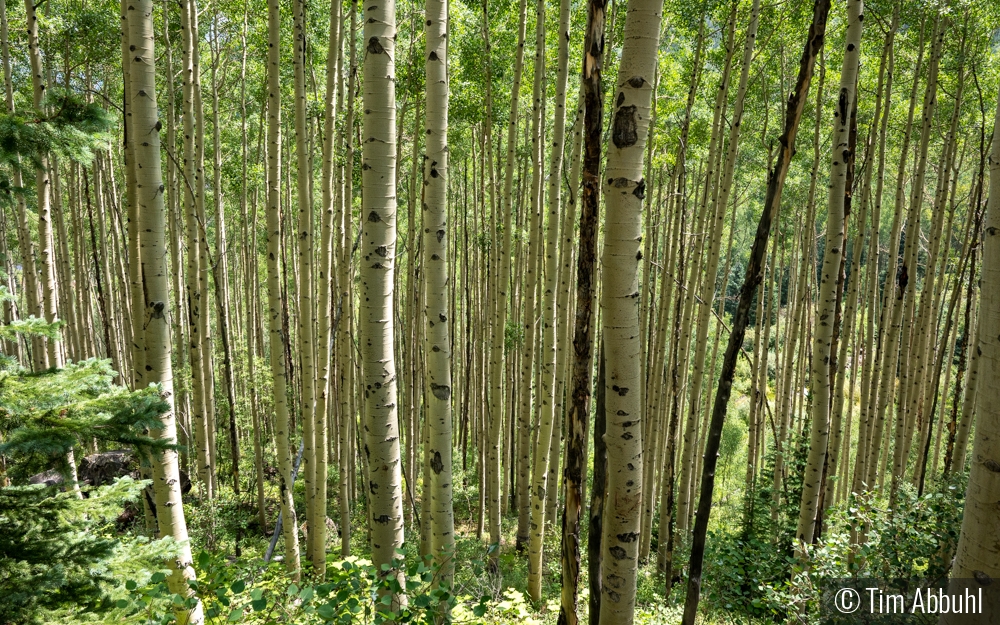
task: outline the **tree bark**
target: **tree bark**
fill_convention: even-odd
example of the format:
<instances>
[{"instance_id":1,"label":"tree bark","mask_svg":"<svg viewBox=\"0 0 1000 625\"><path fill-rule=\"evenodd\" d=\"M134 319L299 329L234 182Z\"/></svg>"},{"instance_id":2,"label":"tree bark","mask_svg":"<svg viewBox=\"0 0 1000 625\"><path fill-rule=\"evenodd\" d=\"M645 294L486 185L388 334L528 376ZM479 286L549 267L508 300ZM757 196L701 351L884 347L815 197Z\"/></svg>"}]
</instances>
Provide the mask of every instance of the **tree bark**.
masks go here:
<instances>
[{"instance_id":1,"label":"tree bark","mask_svg":"<svg viewBox=\"0 0 1000 625\"><path fill-rule=\"evenodd\" d=\"M169 407L160 419L164 427L156 432L157 438L176 444L176 424L174 413L173 374L170 353L171 349L169 311L170 301L165 230L164 187L162 181L159 132L161 125L157 116L152 0L129 0L128 22L131 52L129 87L132 103L133 148L136 160L136 214L140 217L142 274L143 318L146 372L145 379L158 385L161 397ZM187 583L195 577L183 506L176 449L159 452L152 465L160 537L171 536L178 545L177 557L170 562L171 574L167 581L171 592L188 598L193 594ZM178 624L202 623L203 617L200 601L191 609L178 608L175 613Z\"/></svg>"},{"instance_id":2,"label":"tree bark","mask_svg":"<svg viewBox=\"0 0 1000 625\"><path fill-rule=\"evenodd\" d=\"M402 547L404 534L397 395L397 377L394 354L393 283L396 255L395 105L395 53L396 21L394 0L365 0L365 19L363 39L366 53L363 60L365 117L362 133L362 220L360 281L362 288L360 323L365 422L365 451L369 464L369 480L372 559L382 577L394 577L403 584L403 569L395 567L395 550ZM396 595L390 607L396 609L406 596ZM389 571L380 569L384 563L389 565Z\"/></svg>"}]
</instances>

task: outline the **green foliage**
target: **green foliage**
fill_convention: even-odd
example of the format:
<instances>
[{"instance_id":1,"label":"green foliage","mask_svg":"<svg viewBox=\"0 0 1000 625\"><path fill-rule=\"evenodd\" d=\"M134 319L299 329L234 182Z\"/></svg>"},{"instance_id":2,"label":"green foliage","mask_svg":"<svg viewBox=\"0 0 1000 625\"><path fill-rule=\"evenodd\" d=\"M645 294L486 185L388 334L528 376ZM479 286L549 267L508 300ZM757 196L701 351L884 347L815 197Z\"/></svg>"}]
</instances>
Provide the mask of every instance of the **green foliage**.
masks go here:
<instances>
[{"instance_id":1,"label":"green foliage","mask_svg":"<svg viewBox=\"0 0 1000 625\"><path fill-rule=\"evenodd\" d=\"M115 484L90 491L88 499L78 500L73 493L52 494L51 489L37 486L0 488L0 585L4 590L4 599L0 603L0 623L41 623L47 611L69 608L79 611L104 612L112 607L106 590L113 580L107 568L101 565L115 553L116 542L96 531L118 514L124 502L135 500L147 483L124 478Z\"/></svg>"},{"instance_id":2,"label":"green foliage","mask_svg":"<svg viewBox=\"0 0 1000 625\"><path fill-rule=\"evenodd\" d=\"M379 570L370 561L353 557L329 563L326 579L312 582L289 583L282 565L276 563L262 570L256 562L238 561L235 566L224 555L201 551L196 558L197 579L188 582L193 594L186 598L170 593L163 573L154 574L144 586L131 580L124 584L130 595L115 602L131 622L168 624L174 621L173 608L184 606L191 607L201 601L207 624L288 622L332 625L402 623L417 625L433 625L446 608L452 611L456 621L473 623L492 612L509 612L525 605L523 601L512 600L509 604L489 604L486 597L477 602L468 597L457 598L437 584L437 568L421 560L410 561L396 560L393 565L405 571L406 583L401 585L395 576L386 574L394 568L385 563ZM392 606L392 596L405 592L409 600L405 606Z\"/></svg>"},{"instance_id":3,"label":"green foliage","mask_svg":"<svg viewBox=\"0 0 1000 625\"><path fill-rule=\"evenodd\" d=\"M68 364L65 368L34 374L15 368L0 369L0 429L4 442L0 446L0 456L8 462L8 474L15 478L22 478L53 466L63 469L67 452L83 441L99 440L134 447L142 458L146 458L151 451L166 449L170 445L165 441L150 438L145 431L163 429L160 417L169 407L155 386L132 392L111 383L115 375L108 360L91 359Z\"/></svg>"},{"instance_id":4,"label":"green foliage","mask_svg":"<svg viewBox=\"0 0 1000 625\"><path fill-rule=\"evenodd\" d=\"M509 353L521 347L524 343L525 332L518 320L514 320L508 319L505 327L504 338L504 349L505 353Z\"/></svg>"},{"instance_id":5,"label":"green foliage","mask_svg":"<svg viewBox=\"0 0 1000 625\"><path fill-rule=\"evenodd\" d=\"M21 167L20 159L27 159L34 167L41 167L43 155L52 154L81 162L92 159L94 150L107 142L106 133L110 127L110 117L104 109L94 103L88 103L77 94L55 91L47 96L43 109L52 112L47 114L37 111L11 114L5 113L0 114L0 164Z\"/></svg>"}]
</instances>

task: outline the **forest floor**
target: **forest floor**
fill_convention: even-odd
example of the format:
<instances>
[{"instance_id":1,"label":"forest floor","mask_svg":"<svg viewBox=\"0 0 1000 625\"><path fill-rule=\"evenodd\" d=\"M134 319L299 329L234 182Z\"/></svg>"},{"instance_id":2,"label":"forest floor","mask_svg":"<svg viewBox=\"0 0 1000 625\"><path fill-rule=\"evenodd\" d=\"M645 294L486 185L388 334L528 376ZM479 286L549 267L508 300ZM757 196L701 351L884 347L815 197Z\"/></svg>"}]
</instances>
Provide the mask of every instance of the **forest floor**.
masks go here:
<instances>
[{"instance_id":1,"label":"forest floor","mask_svg":"<svg viewBox=\"0 0 1000 625\"><path fill-rule=\"evenodd\" d=\"M502 547L499 559L499 574L491 574L486 567L491 549L486 530L481 538L477 531L479 494L475 479L462 480L462 471L455 469L456 563L454 594L469 605L487 597L492 608L480 623L491 625L555 625L559 613L561 582L560 549L561 533L558 528L562 509L557 514L557 526L546 531L543 563L542 600L535 605L527 598L528 573L527 554L518 554L514 549L517 525L516 511L512 507L502 519ZM236 504L231 489L223 485L219 496L211 503L192 497L186 502L192 543L218 554L228 554L228 561L245 567L260 562L267 548L278 509L276 503L277 492L271 493L268 485L267 536L259 530L252 492L244 492ZM667 625L681 622L684 584L676 584L669 598L665 596L665 579L656 572L656 542L654 538L649 561L639 566L635 625ZM365 510L357 503L352 512L352 555L364 560L370 555ZM581 533L581 563L579 609L582 624L589 621L589 579L587 565L587 526L584 522ZM407 562L419 560L419 537L416 530L409 531L415 524L407 526L407 541L404 546ZM328 561L333 565L340 560L340 537L332 531L328 537ZM708 616L705 625L736 623L721 613ZM330 499L330 515L338 533L341 526L335 498ZM282 543L279 539L275 555L281 560ZM295 495L296 502L306 501L303 493ZM238 536L240 557L235 557ZM304 510L299 510L299 522L304 518ZM298 481L296 489L301 490L304 486ZM280 565L272 564L271 568L281 569ZM335 485L331 479L331 496Z\"/></svg>"}]
</instances>

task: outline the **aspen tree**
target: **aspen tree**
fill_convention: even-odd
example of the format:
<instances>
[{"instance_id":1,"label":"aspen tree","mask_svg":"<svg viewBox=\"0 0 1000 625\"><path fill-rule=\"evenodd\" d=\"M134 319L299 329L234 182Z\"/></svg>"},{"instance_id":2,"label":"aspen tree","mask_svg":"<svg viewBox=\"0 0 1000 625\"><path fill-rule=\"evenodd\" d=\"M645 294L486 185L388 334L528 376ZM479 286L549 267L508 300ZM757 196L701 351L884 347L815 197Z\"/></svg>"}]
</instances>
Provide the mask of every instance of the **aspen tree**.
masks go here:
<instances>
[{"instance_id":1,"label":"aspen tree","mask_svg":"<svg viewBox=\"0 0 1000 625\"><path fill-rule=\"evenodd\" d=\"M279 498L283 523L286 569L292 578L298 580L300 573L298 526L292 495L292 459L289 441L290 431L288 400L288 380L285 355L288 338L283 326L280 261L281 255L281 160L282 156L280 78L280 0L268 0L267 135L267 186L267 273L270 364L274 397L275 422L274 427L279 479Z\"/></svg>"},{"instance_id":2,"label":"aspen tree","mask_svg":"<svg viewBox=\"0 0 1000 625\"><path fill-rule=\"evenodd\" d=\"M544 83L545 51L545 0L537 0L536 5L536 28L532 119L531 129L532 164L529 206L530 216L528 227L528 249L525 261L524 289L522 323L524 339L521 355L521 382L519 391L517 480L518 486L518 523L516 539L516 548L519 552L524 550L530 537L530 491L531 477L530 466L532 419L533 412L531 400L536 326L535 322L536 292L540 282L538 271L541 223L542 167L544 152L542 145L542 137L544 122L543 107L545 95ZM499 539L499 522L496 537L491 534L491 542L496 543Z\"/></svg>"},{"instance_id":3,"label":"aspen tree","mask_svg":"<svg viewBox=\"0 0 1000 625\"><path fill-rule=\"evenodd\" d=\"M807 214L805 222L796 234L798 239L796 249L802 249L805 254L794 254L790 271L795 286L789 292L790 303L789 320L785 329L783 354L781 361L780 393L775 394L782 399L776 402L776 414L778 433L775 442L776 453L772 481L771 519L777 522L780 503L784 487L785 462L789 429L795 414L795 400L802 395L801 378L796 378L795 354L805 325L804 321L807 304L811 299L810 288L810 268L815 266L811 263L810 241L815 237L816 203L815 196L820 157L820 134L822 125L825 79L825 54L820 50L813 144L812 172L807 203Z\"/></svg>"},{"instance_id":4,"label":"aspen tree","mask_svg":"<svg viewBox=\"0 0 1000 625\"><path fill-rule=\"evenodd\" d=\"M355 89L357 72L356 57L356 38L357 0L350 0L350 21L347 32L349 39L349 56L346 113L343 136L345 151L343 171L343 210L338 223L338 239L341 247L338 268L338 281L340 288L338 308L341 320L337 328L337 346L339 377L340 457L339 503L341 518L341 557L350 556L350 543L351 529L350 514L351 492L348 485L356 483L346 475L346 467L354 467L352 448L357 413L352 409L355 366L353 358L354 347L352 338L353 324L352 252L353 230L353 221L354 121Z\"/></svg>"},{"instance_id":5,"label":"aspen tree","mask_svg":"<svg viewBox=\"0 0 1000 625\"><path fill-rule=\"evenodd\" d=\"M205 366L205 354L202 348L204 305L207 296L200 278L202 265L208 261L202 258L197 209L197 189L201 179L195 142L195 92L197 88L194 75L197 71L194 63L195 29L192 19L192 13L197 11L194 0L185 0L181 6L183 99L182 103L184 166L184 206L187 246L186 280L189 323L189 355L191 370L191 415L195 446L195 471L204 489L204 495L211 500L214 493L212 477L210 471L210 448L208 402L204 371Z\"/></svg>"},{"instance_id":6,"label":"aspen tree","mask_svg":"<svg viewBox=\"0 0 1000 625\"><path fill-rule=\"evenodd\" d=\"M126 339L129 345L130 369L127 381L129 387L134 389L143 387L143 365L142 361L143 347L141 343L143 332L139 315L133 313L144 306L141 294L141 266L138 261L139 249L138 215L136 211L135 162L133 139L132 138L131 91L127 87L123 89L123 155L125 175L125 196L127 223L127 246L124 250L127 270L130 331ZM126 0L120 2L122 78L125 85L129 84L131 58L128 17L129 6Z\"/></svg>"},{"instance_id":7,"label":"aspen tree","mask_svg":"<svg viewBox=\"0 0 1000 625\"><path fill-rule=\"evenodd\" d=\"M602 330L608 344L606 394L608 492L602 538L603 587L600 618L602 625L632 622L634 615L642 490L642 402L638 383L642 372L639 347L638 269L642 235L642 205L646 183L642 174L654 74L663 4L654 0L629 0L605 178L604 195L607 206L602 264L605 272L602 293Z\"/></svg>"},{"instance_id":8,"label":"aspen tree","mask_svg":"<svg viewBox=\"0 0 1000 625\"><path fill-rule=\"evenodd\" d=\"M401 478L396 366L393 352L395 323L392 316L396 237L395 122L395 45L396 23L394 0L366 0L364 4L364 101L365 116L362 132L363 181L360 279L362 289L360 323L365 422L365 441L370 473L370 507L372 560L383 577L391 576L403 583L403 571L394 567L395 550L403 545L403 498ZM394 608L406 597L395 596L392 603ZM383 564L391 565L389 571L380 570Z\"/></svg>"},{"instance_id":9,"label":"aspen tree","mask_svg":"<svg viewBox=\"0 0 1000 625\"><path fill-rule=\"evenodd\" d=\"M332 315L331 295L335 288L333 252L333 224L335 220L334 151L337 136L335 120L342 98L341 83L339 73L340 67L342 27L342 2L331 2L327 60L326 103L324 114L321 185L322 189L321 241L318 268L317 302L316 381L316 404L313 429L316 452L315 461L315 507L320 519L309 535L309 556L316 574L322 578L326 569L326 522L328 471L331 454L327 451L331 441L327 419L332 415L330 391L332 387L330 380L331 360L330 352Z\"/></svg>"},{"instance_id":10,"label":"aspen tree","mask_svg":"<svg viewBox=\"0 0 1000 625\"><path fill-rule=\"evenodd\" d=\"M565 495L562 535L562 585L559 621L565 625L578 625L577 601L580 566L580 525L588 460L587 447L587 433L590 417L591 379L593 366L594 340L593 336L597 235L598 227L603 108L602 72L604 59L606 0L588 0L581 77L583 152L581 175L579 236L576 264L576 296L571 381L566 418L566 445L564 465ZM601 530L598 524L589 541L591 587L599 590L591 596L590 622L597 623L600 609L594 610L595 603L600 601L600 567L598 539ZM603 504L601 496L604 476L601 472L600 443L595 443L595 468L590 529L594 529L594 514L599 521ZM603 406L599 406L597 420L603 420Z\"/></svg>"},{"instance_id":11,"label":"aspen tree","mask_svg":"<svg viewBox=\"0 0 1000 625\"><path fill-rule=\"evenodd\" d=\"M314 235L313 228L314 214L312 198L312 169L306 113L306 29L304 0L294 0L293 5L294 119L296 140L295 144L297 168L295 179L298 216L296 234L298 265L296 290L298 310L297 332L299 344L300 368L300 409L304 447L304 478L307 499L306 514L309 532L309 547L306 554L313 562L314 572L325 567L315 559L321 556L315 550L316 545L325 545L325 511L316 510L316 481L321 478L316 473L317 457L326 453L317 447L315 434L316 418L316 380L314 281Z\"/></svg>"},{"instance_id":12,"label":"aspen tree","mask_svg":"<svg viewBox=\"0 0 1000 625\"><path fill-rule=\"evenodd\" d=\"M976 409L979 414L962 526L952 572L952 579L973 579L981 586L987 586L1000 577L1000 557L995 539L1000 530L994 504L1000 497L1000 457L998 423L1000 365L1000 346L997 338L1000 334L1000 222L1000 137L994 132L989 160L989 192L983 230L982 297L976 350L988 382L978 390ZM942 616L940 623L947 625L958 622L964 617ZM1000 128L1000 103L999 101L993 127Z\"/></svg>"},{"instance_id":13,"label":"aspen tree","mask_svg":"<svg viewBox=\"0 0 1000 625\"><path fill-rule=\"evenodd\" d=\"M827 217L826 242L821 272L819 300L816 315L810 386L812 412L809 451L805 469L796 536L798 555L804 554L803 544L810 544L813 538L830 433L830 420L832 343L835 331L835 310L838 306L837 287L845 237L845 194L847 178L853 174L847 170L853 161L849 143L850 116L856 101L857 79L860 62L860 48L864 7L863 0L848 0L847 31L837 106L833 114L834 133Z\"/></svg>"},{"instance_id":14,"label":"aspen tree","mask_svg":"<svg viewBox=\"0 0 1000 625\"><path fill-rule=\"evenodd\" d=\"M682 625L695 625L700 595L702 567L714 486L715 471L720 441L736 367L736 360L741 349L749 319L749 309L763 275L763 263L772 224L776 216L791 159L794 153L795 140L812 77L816 59L824 44L830 0L815 0L813 14L800 62L796 83L787 100L783 132L779 140L781 147L777 162L769 172L765 200L746 271L724 358L721 376L715 399L706 443L704 473L693 535L687 590Z\"/></svg>"},{"instance_id":15,"label":"aspen tree","mask_svg":"<svg viewBox=\"0 0 1000 625\"><path fill-rule=\"evenodd\" d=\"M52 229L50 165L49 155L39 154L39 164L35 168L35 179L37 198L39 253L39 261L41 272L41 314L47 322L52 323L58 320L55 268L56 262ZM46 86L43 73L41 53L39 46L38 25L34 0L25 0L27 28L27 44L32 87L32 101L35 109L39 111L43 109ZM59 349L54 340L49 339L45 342L47 367L62 367L64 363L59 356Z\"/></svg>"},{"instance_id":16,"label":"aspen tree","mask_svg":"<svg viewBox=\"0 0 1000 625\"><path fill-rule=\"evenodd\" d=\"M447 219L447 195L449 178L448 121L449 81L447 71L448 4L441 0L428 0L425 10L425 59L427 112L425 118L426 155L424 161L423 223L427 236L423 238L425 303L424 320L426 327L424 335L427 363L425 380L427 446L424 451L430 472L430 518L423 519L423 524L430 524L431 552L442 569L441 586L447 589L451 587L454 570L455 542L452 497L452 353L448 299L448 285L452 278L448 231L454 231Z\"/></svg>"},{"instance_id":17,"label":"aspen tree","mask_svg":"<svg viewBox=\"0 0 1000 625\"><path fill-rule=\"evenodd\" d=\"M174 414L173 374L170 356L169 286L165 232L164 188L162 181L159 133L161 126L157 116L152 0L129 0L128 23L130 46L130 81L132 125L137 178L136 185L137 214L141 221L141 254L144 308L143 315L146 379L157 384L168 409L160 418L163 427L155 436L170 443L176 443L176 422ZM169 449L158 453L152 464L160 536L173 538L179 547L175 558L170 564L172 572L167 581L171 592L186 597L193 595L187 583L195 578L183 507L176 449ZM203 619L201 604L197 600L193 609L179 608L175 612L178 623L200 623Z\"/></svg>"},{"instance_id":18,"label":"aspen tree","mask_svg":"<svg viewBox=\"0 0 1000 625\"><path fill-rule=\"evenodd\" d=\"M489 394L489 409L491 428L494 438L498 437L505 414L503 399L505 395L503 383L505 356L505 329L507 321L508 291L510 287L511 267L511 247L513 208L513 185L521 82L523 74L526 27L527 0L520 0L517 47L515 53L507 134L502 203L503 222L502 239L495 247L495 269L496 273L494 314L490 337ZM516 464L519 483L522 477L520 459ZM508 413L512 413L515 406L511 404ZM519 491L518 500L524 492Z\"/></svg>"},{"instance_id":19,"label":"aspen tree","mask_svg":"<svg viewBox=\"0 0 1000 625\"><path fill-rule=\"evenodd\" d=\"M865 225L871 200L871 186L875 168L871 165L878 135L878 198L873 203L868 254L866 262L868 289L872 290L872 280L878 264L878 239L885 159L885 139L888 115L882 116L883 93L889 109L892 77L888 76L888 90L882 89L886 79L887 60L894 33L894 27L887 37L881 57L878 82L876 89L875 112L866 147L866 159L870 164L865 168L860 197L860 210L856 219L857 227L852 251L848 298L843 317L842 339L838 346L837 364L831 408L831 438L826 473L827 478L823 500L828 507L834 503L834 489L846 485L846 467L843 476L839 467L848 463L852 428L849 420L846 428L838 427L845 402L849 402L847 414L852 415L853 402L844 389L850 345L856 323L857 309L862 290L861 260L865 242ZM863 457L867 420L863 420L859 427L859 448L862 452L858 457ZM858 362L856 357L851 359L852 389ZM840 443L845 429L847 434L844 454L840 449ZM868 312L869 330L866 336L871 337L872 308ZM860 339L854 341L855 353L859 348ZM864 389L861 397L868 396ZM870 344L865 354L870 353ZM858 107L855 100L854 111ZM843 253L846 259L846 247Z\"/></svg>"},{"instance_id":20,"label":"aspen tree","mask_svg":"<svg viewBox=\"0 0 1000 625\"><path fill-rule=\"evenodd\" d=\"M557 498L558 484L549 482L550 451L552 440L560 438L559 429L553 427L557 419L556 408L562 401L556 397L557 334L559 330L556 319L556 306L558 283L558 256L563 159L565 134L565 118L570 28L570 0L560 0L559 29L557 33L558 49L555 109L547 192L548 211L544 261L545 269L543 304L541 358L542 388L538 389L539 400L538 437L535 449L532 479L528 571L528 594L536 603L541 597L542 555L547 498Z\"/></svg>"}]
</instances>

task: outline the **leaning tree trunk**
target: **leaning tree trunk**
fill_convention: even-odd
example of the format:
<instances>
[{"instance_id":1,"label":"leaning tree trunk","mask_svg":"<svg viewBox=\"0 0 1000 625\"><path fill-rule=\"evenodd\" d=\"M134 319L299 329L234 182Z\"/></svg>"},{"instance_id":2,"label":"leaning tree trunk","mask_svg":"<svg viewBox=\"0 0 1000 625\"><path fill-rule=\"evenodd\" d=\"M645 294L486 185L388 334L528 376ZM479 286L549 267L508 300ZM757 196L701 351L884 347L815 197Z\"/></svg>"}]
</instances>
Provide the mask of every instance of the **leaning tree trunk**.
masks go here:
<instances>
[{"instance_id":1,"label":"leaning tree trunk","mask_svg":"<svg viewBox=\"0 0 1000 625\"><path fill-rule=\"evenodd\" d=\"M700 596L702 568L714 486L715 471L725 417L735 375L736 361L741 349L749 316L749 311L758 286L763 277L763 264L772 223L777 215L785 180L794 149L796 135L807 97L816 59L824 44L830 0L816 0L813 9L813 16L800 62L796 84L788 99L783 133L779 139L780 149L776 166L769 173L767 189L761 215L746 271L724 358L706 443L701 492L695 519L687 592L682 623L686 625L694 625Z\"/></svg>"},{"instance_id":2,"label":"leaning tree trunk","mask_svg":"<svg viewBox=\"0 0 1000 625\"><path fill-rule=\"evenodd\" d=\"M164 427L156 432L157 437L172 444L177 441L174 405L169 313L170 302L164 202L159 133L161 126L157 112L152 0L130 0L129 24L131 55L129 89L132 95L132 127L136 129L133 148L137 165L136 198L142 236L141 254L142 274L145 380L159 384L161 396L169 408L160 418ZM181 494L177 450L169 449L158 453L152 464L159 531L161 537L171 536L177 544L176 558L170 562L171 574L167 581L171 592L186 597L193 595L188 583L195 578ZM178 623L200 623L203 619L201 604L196 600L192 608L178 608L175 613Z\"/></svg>"},{"instance_id":3,"label":"leaning tree trunk","mask_svg":"<svg viewBox=\"0 0 1000 625\"><path fill-rule=\"evenodd\" d=\"M452 358L451 323L449 305L449 283L452 278L447 200L449 175L448 125L447 20L447 3L443 0L427 0L425 15L426 56L425 67L427 90L425 124L426 156L424 160L424 192L423 223L430 236L423 237L425 302L424 320L426 324L424 353L427 359L425 397L427 438L426 461L430 468L430 518L422 521L430 524L431 551L441 569L440 586L450 590L454 573L455 542L452 497Z\"/></svg>"},{"instance_id":4,"label":"leaning tree trunk","mask_svg":"<svg viewBox=\"0 0 1000 625\"><path fill-rule=\"evenodd\" d=\"M362 131L362 220L360 281L362 285L360 319L363 388L366 400L364 404L365 441L370 473L370 509L372 559L382 578L393 577L403 584L403 572L395 563L395 550L402 547L404 534L397 395L397 378L394 353L393 280L395 270L396 224L395 50L396 24L394 0L366 0L364 4L364 108L366 113ZM406 596L396 595L391 602L394 610Z\"/></svg>"},{"instance_id":5,"label":"leaning tree trunk","mask_svg":"<svg viewBox=\"0 0 1000 625\"><path fill-rule=\"evenodd\" d=\"M996 503L1000 498L1000 383L1000 306L1000 136L995 132L1000 126L1000 101L998 101L989 166L990 174L990 188L983 232L983 260L981 272L981 301L977 345L983 377L989 382L979 387L975 405L979 418L977 425L964 515L951 579L974 579L978 585L986 587L1000 579L1000 550L996 538L1000 533L1000 520L996 513ZM966 617L948 615L941 618L942 625L962 622ZM997 606L980 606L997 613Z\"/></svg>"},{"instance_id":6,"label":"leaning tree trunk","mask_svg":"<svg viewBox=\"0 0 1000 625\"><path fill-rule=\"evenodd\" d=\"M848 0L848 16L846 41L837 106L834 111L831 176L829 186L827 225L824 257L820 278L819 300L816 315L811 377L812 415L809 452L805 469L796 536L798 554L804 553L804 544L811 544L814 532L830 433L831 363L835 356L832 345L836 329L836 311L838 307L838 285L845 238L845 191L853 159L850 146L850 117L855 104L857 78L860 65L860 49L863 14L863 0ZM850 337L844 336L841 340L848 341Z\"/></svg>"},{"instance_id":7,"label":"leaning tree trunk","mask_svg":"<svg viewBox=\"0 0 1000 625\"><path fill-rule=\"evenodd\" d=\"M638 279L642 233L642 209L646 183L642 176L652 94L651 79L655 71L662 13L662 0L629 0L624 40L605 176L604 195L607 206L603 254L602 331L607 342L606 433L608 476L602 543L603 585L600 618L601 625L632 623L634 616L642 491L642 398L639 391L639 378L643 374L640 360Z\"/></svg>"},{"instance_id":8,"label":"leaning tree trunk","mask_svg":"<svg viewBox=\"0 0 1000 625\"><path fill-rule=\"evenodd\" d=\"M267 87L269 104L267 110L267 271L270 366L272 377L275 419L274 426L279 479L279 498L283 523L286 569L294 580L299 578L300 568L297 519L292 496L292 460L289 446L290 432L285 351L288 338L283 327L283 312L280 275L281 241L281 199L280 186L282 178L281 168L280 51L280 0L270 0L268 4L268 60Z\"/></svg>"}]
</instances>

